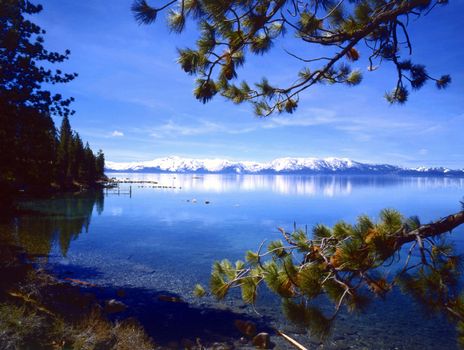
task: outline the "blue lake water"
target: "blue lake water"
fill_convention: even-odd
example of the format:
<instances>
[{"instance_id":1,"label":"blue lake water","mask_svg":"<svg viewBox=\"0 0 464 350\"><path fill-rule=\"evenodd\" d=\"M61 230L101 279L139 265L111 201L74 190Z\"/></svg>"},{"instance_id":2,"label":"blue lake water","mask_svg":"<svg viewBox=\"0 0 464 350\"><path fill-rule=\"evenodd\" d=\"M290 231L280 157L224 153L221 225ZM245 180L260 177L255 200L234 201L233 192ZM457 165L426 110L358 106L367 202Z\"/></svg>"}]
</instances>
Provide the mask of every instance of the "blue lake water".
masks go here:
<instances>
[{"instance_id":1,"label":"blue lake water","mask_svg":"<svg viewBox=\"0 0 464 350\"><path fill-rule=\"evenodd\" d=\"M155 328L163 329L170 318L168 309L157 319L152 315L167 306L155 300L153 296L161 293L178 295L191 304L184 320L173 321L181 338L182 332L191 333L219 322L210 318L202 325L197 322L202 308L242 313L277 328L284 329L308 347L317 347L320 343L298 332L280 316L279 301L264 293L257 306L258 315L249 307L244 307L234 294L222 304L211 299L199 300L192 297L192 289L196 282L207 284L212 262L219 259L243 259L244 251L256 249L263 240L281 239L278 227L291 230L294 224L301 227L322 223L330 225L341 219L353 223L358 215L365 214L375 218L382 208L396 208L406 216L418 215L422 222L432 221L459 210L464 193L464 179L403 177L263 175L119 174L107 174L122 179L152 181L157 183L121 184L119 190L109 190L95 200L87 197L61 197L24 204L56 214L52 224L44 218L33 218L24 221L23 235L18 231L21 241L32 250L44 250L50 254L49 265L59 276L77 278L108 288L143 291L144 298L130 298L126 301L135 315L143 320L151 333L162 338ZM426 318L414 301L394 291L385 301L377 300L366 314L353 317L342 313L331 340L323 348L396 349L456 349L454 328L440 317ZM464 254L464 227L455 230L450 238L455 242L460 252ZM285 348L286 344L275 337L276 348ZM45 233L32 235L26 226Z\"/></svg>"}]
</instances>

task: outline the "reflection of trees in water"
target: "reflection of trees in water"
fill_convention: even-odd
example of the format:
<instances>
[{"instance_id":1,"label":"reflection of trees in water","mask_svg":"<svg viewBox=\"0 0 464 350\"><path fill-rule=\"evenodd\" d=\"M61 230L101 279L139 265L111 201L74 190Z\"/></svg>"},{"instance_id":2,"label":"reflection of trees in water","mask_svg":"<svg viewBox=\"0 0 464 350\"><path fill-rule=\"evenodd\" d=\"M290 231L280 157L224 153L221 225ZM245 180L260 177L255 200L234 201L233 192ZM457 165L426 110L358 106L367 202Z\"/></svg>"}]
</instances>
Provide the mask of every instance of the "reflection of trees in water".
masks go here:
<instances>
[{"instance_id":1,"label":"reflection of trees in water","mask_svg":"<svg viewBox=\"0 0 464 350\"><path fill-rule=\"evenodd\" d=\"M30 212L15 219L11 226L12 240L21 246L30 254L49 254L55 243L58 245L63 256L67 254L71 241L77 238L83 231L88 232L89 227L94 207L99 215L103 212L104 204L104 197L102 191L98 191L71 195L61 196L56 198L43 200L37 200L23 203L22 208Z\"/></svg>"}]
</instances>

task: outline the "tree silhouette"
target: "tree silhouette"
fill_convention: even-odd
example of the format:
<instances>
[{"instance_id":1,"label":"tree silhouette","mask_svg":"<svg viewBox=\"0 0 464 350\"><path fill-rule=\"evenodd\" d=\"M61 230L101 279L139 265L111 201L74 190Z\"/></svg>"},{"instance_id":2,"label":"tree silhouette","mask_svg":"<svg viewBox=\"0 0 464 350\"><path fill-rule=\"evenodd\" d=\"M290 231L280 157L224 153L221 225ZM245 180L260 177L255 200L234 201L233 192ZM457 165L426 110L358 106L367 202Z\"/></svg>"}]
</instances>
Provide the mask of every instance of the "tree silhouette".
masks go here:
<instances>
[{"instance_id":1,"label":"tree silhouette","mask_svg":"<svg viewBox=\"0 0 464 350\"><path fill-rule=\"evenodd\" d=\"M59 70L48 69L41 65L42 61L53 64L64 62L69 57L70 51L66 50L64 54L47 51L43 45L44 41L43 36L46 32L28 19L28 16L40 13L42 9L42 5L35 5L26 0L5 0L0 3L0 36L1 48L0 62L2 68L0 76L0 102L12 108L31 108L38 113L44 115L68 115L74 112L69 108L72 98L65 99L59 94L53 94L42 86L46 84L68 83L78 75L74 73L64 73Z\"/></svg>"},{"instance_id":2,"label":"tree silhouette","mask_svg":"<svg viewBox=\"0 0 464 350\"><path fill-rule=\"evenodd\" d=\"M48 68L69 59L70 51L66 50L64 54L48 51L44 46L45 31L29 20L30 16L40 13L43 7L26 0L6 0L0 2L0 149L0 187L10 194L5 197L11 198L16 188L41 187L49 187L51 182L56 182L65 188L74 182L85 178L85 184L92 184L97 180L95 158L90 166L90 160L84 161L84 149L79 135L74 135L68 119L75 112L69 107L74 98L64 98L60 93L53 93L47 89L47 85L71 82L76 77L77 73L64 73L60 70ZM59 138L52 118L54 116L63 117ZM11 202L6 199L2 204ZM86 171L90 176L83 176ZM85 163L88 169L83 169ZM99 176L104 176L100 171Z\"/></svg>"}]
</instances>

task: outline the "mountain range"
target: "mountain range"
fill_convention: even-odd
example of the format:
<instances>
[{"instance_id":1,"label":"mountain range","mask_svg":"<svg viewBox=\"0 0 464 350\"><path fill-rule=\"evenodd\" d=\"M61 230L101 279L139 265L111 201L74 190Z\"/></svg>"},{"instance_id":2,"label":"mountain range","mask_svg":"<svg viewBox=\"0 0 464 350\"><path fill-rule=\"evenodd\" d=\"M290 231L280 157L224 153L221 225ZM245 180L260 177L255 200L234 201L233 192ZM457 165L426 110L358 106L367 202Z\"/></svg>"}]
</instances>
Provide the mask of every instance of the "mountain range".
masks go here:
<instances>
[{"instance_id":1,"label":"mountain range","mask_svg":"<svg viewBox=\"0 0 464 350\"><path fill-rule=\"evenodd\" d=\"M408 168L385 164L372 164L359 162L346 158L278 158L268 162L234 161L223 159L201 159L183 158L175 156L170 156L149 161L133 162L118 162L106 161L105 168L107 172L165 173L206 173L261 174L353 174L405 175L436 176L464 176L464 169L454 170L442 167L426 167Z\"/></svg>"}]
</instances>

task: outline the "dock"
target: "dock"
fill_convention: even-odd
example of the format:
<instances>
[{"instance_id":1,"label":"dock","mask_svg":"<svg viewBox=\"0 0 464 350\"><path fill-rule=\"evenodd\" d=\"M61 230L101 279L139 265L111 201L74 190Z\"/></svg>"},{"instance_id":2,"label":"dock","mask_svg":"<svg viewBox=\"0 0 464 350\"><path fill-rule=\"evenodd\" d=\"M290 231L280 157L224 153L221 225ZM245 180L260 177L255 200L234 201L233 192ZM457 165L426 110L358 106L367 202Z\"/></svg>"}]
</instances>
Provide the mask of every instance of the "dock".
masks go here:
<instances>
[{"instance_id":1,"label":"dock","mask_svg":"<svg viewBox=\"0 0 464 350\"><path fill-rule=\"evenodd\" d=\"M129 195L130 199L132 196L132 185L137 185L137 188L142 188L165 189L172 189L177 190L183 188L180 186L176 186L159 184L157 181L143 180L115 179L113 178L105 184L105 195ZM129 188L121 188L121 184L129 184Z\"/></svg>"}]
</instances>

